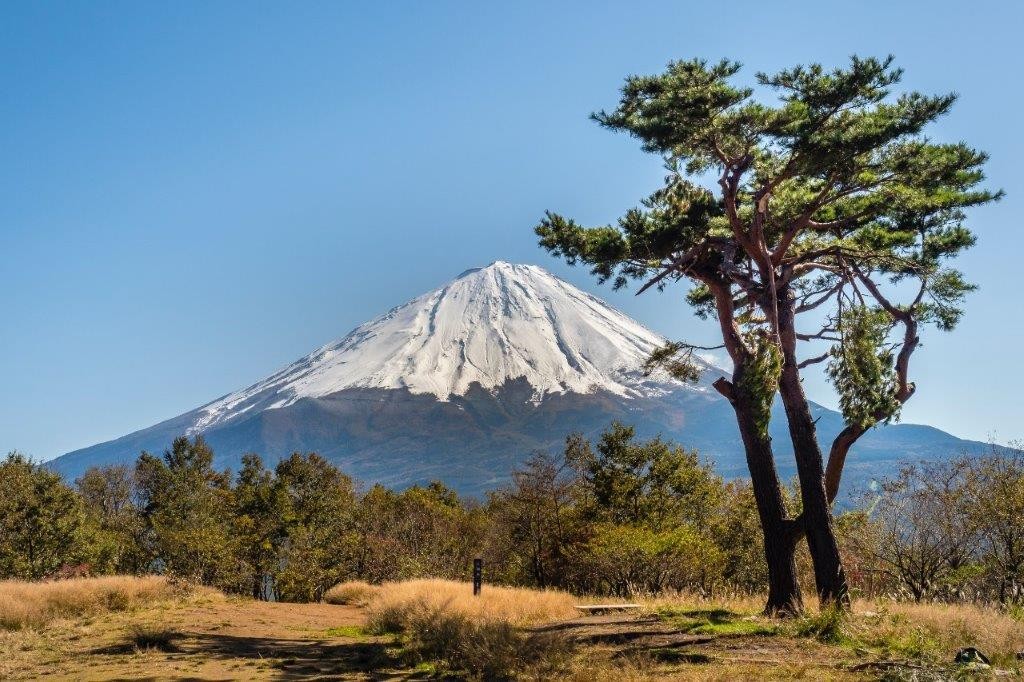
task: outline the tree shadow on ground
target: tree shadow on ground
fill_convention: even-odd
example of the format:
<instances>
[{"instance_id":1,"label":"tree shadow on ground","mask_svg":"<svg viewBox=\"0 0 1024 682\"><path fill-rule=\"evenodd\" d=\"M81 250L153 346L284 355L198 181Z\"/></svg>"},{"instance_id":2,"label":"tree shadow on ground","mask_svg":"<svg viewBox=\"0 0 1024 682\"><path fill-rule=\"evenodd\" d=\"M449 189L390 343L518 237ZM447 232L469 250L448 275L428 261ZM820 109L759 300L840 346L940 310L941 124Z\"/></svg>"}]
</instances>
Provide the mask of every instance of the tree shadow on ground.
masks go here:
<instances>
[{"instance_id":1,"label":"tree shadow on ground","mask_svg":"<svg viewBox=\"0 0 1024 682\"><path fill-rule=\"evenodd\" d=\"M252 662L270 665L270 679L283 680L349 680L375 673L386 673L389 679L417 680L427 678L423 672L407 669L384 641L349 641L267 638L209 633L180 634L174 649L177 656L202 660L221 660L241 663ZM124 643L93 650L93 654L109 654L130 653L135 645L129 641Z\"/></svg>"},{"instance_id":2,"label":"tree shadow on ground","mask_svg":"<svg viewBox=\"0 0 1024 682\"><path fill-rule=\"evenodd\" d=\"M612 648L612 658L645 659L668 664L709 664L716 660L724 649L759 651L776 632L778 627L759 618L720 608L702 609L668 609L655 615L612 614L579 618L535 628L534 632L555 632L576 644L584 646L598 645Z\"/></svg>"},{"instance_id":3,"label":"tree shadow on ground","mask_svg":"<svg viewBox=\"0 0 1024 682\"><path fill-rule=\"evenodd\" d=\"M711 641L711 637L690 635L684 632L676 624L667 622L662 617L650 616L637 617L630 615L610 615L608 616L588 617L544 625L530 630L536 633L556 633L579 645L606 645L615 646L647 644L653 647L658 647L670 642L676 645L683 642L690 644L698 644Z\"/></svg>"},{"instance_id":4,"label":"tree shadow on ground","mask_svg":"<svg viewBox=\"0 0 1024 682\"><path fill-rule=\"evenodd\" d=\"M721 624L737 620L742 618L742 614L726 609L717 608L715 609L694 609L673 611L670 615L680 616L697 620L701 620L716 624Z\"/></svg>"}]
</instances>

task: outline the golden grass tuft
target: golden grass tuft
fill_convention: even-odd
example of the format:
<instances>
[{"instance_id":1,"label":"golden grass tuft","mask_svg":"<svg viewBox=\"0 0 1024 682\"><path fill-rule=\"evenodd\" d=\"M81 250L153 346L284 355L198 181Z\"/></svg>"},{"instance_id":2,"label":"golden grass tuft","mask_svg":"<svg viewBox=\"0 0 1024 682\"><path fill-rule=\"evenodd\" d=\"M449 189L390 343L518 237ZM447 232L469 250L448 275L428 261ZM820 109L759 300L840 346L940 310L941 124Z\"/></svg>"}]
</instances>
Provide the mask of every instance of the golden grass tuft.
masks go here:
<instances>
[{"instance_id":1,"label":"golden grass tuft","mask_svg":"<svg viewBox=\"0 0 1024 682\"><path fill-rule=\"evenodd\" d=\"M574 605L578 600L566 592L485 586L479 596L473 596L471 583L432 579L381 584L366 606L369 630L378 633L402 633L405 637L405 651L411 662L430 662L439 671L457 670L466 672L474 679L503 680L515 678L523 674L541 679L552 679L570 658L571 643L556 633L532 633L523 628L577 615Z\"/></svg>"},{"instance_id":2,"label":"golden grass tuft","mask_svg":"<svg viewBox=\"0 0 1024 682\"><path fill-rule=\"evenodd\" d=\"M474 597L471 583L437 579L424 579L382 584L367 605L368 618L371 626L383 631L399 629L413 612L440 611L464 617L475 622L502 621L518 627L535 625L579 615L573 607L581 601L566 592L554 590L541 590L484 585L480 595Z\"/></svg>"},{"instance_id":3,"label":"golden grass tuft","mask_svg":"<svg viewBox=\"0 0 1024 682\"><path fill-rule=\"evenodd\" d=\"M54 620L113 611L122 611L181 595L183 591L161 576L107 576L92 578L82 578L54 581L32 582L12 580L0 581L0 629L17 629L42 626ZM189 593L201 592L205 595L220 594L208 588L192 588Z\"/></svg>"},{"instance_id":4,"label":"golden grass tuft","mask_svg":"<svg viewBox=\"0 0 1024 682\"><path fill-rule=\"evenodd\" d=\"M381 587L364 581L355 580L343 582L329 589L324 595L324 601L331 604L365 606L377 595Z\"/></svg>"}]
</instances>

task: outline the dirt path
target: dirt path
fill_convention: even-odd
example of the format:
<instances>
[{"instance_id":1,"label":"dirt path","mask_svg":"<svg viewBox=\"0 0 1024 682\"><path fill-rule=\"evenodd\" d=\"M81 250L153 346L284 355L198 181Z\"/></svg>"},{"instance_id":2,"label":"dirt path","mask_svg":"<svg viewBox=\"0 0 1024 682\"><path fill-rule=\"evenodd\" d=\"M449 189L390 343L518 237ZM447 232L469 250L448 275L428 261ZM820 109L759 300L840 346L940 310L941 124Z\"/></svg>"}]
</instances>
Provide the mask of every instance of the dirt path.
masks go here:
<instances>
[{"instance_id":1,"label":"dirt path","mask_svg":"<svg viewBox=\"0 0 1024 682\"><path fill-rule=\"evenodd\" d=\"M394 668L385 638L367 636L361 628L365 620L361 611L353 607L318 604L288 604L229 599L219 602L181 607L166 605L143 611L109 615L85 621L56 623L38 632L5 633L6 641L0 643L5 660L0 666L0 679L81 680L283 680L305 679L328 680L408 679L407 674L385 672Z\"/></svg>"},{"instance_id":2,"label":"dirt path","mask_svg":"<svg viewBox=\"0 0 1024 682\"><path fill-rule=\"evenodd\" d=\"M422 680L428 672L402 668L392 639L365 634L363 613L358 608L323 604L268 603L220 596L200 603L163 603L144 610L104 615L90 619L56 622L38 631L0 632L0 679L67 680ZM692 612L688 621L627 614L592 616L544 625L535 631L563 636L578 644L567 677L584 682L655 680L723 680L778 679L834 680L863 679L875 676L852 672L840 649L809 640L774 635L762 618L714 612ZM713 631L698 631L694 622Z\"/></svg>"}]
</instances>

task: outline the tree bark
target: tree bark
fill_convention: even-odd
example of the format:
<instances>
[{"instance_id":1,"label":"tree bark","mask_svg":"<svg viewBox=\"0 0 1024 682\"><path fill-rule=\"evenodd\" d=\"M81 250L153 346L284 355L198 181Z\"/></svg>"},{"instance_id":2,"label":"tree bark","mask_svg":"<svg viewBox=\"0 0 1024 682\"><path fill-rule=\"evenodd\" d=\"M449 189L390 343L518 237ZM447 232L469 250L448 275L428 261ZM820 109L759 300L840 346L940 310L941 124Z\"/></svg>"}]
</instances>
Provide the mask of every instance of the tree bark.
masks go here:
<instances>
[{"instance_id":1,"label":"tree bark","mask_svg":"<svg viewBox=\"0 0 1024 682\"><path fill-rule=\"evenodd\" d=\"M831 448L825 471L825 485L827 497L830 503L834 501L838 495L843 470L848 452L853 445L867 430L861 425L847 425L836 437Z\"/></svg>"},{"instance_id":2,"label":"tree bark","mask_svg":"<svg viewBox=\"0 0 1024 682\"><path fill-rule=\"evenodd\" d=\"M796 615L803 610L802 597L795 564L795 547L798 539L792 520L788 518L780 481L776 470L770 437L757 426L755 406L751 397L736 388L741 382L744 367L740 364L734 372L732 385L720 379L715 386L733 404L744 446L754 494L764 538L764 549L769 579L769 590L764 612L769 615Z\"/></svg>"},{"instance_id":3,"label":"tree bark","mask_svg":"<svg viewBox=\"0 0 1024 682\"><path fill-rule=\"evenodd\" d=\"M814 568L817 593L821 606L836 605L848 608L850 601L847 581L835 534L830 502L826 491L822 455L808 401L802 387L796 355L795 304L790 291L786 290L779 297L779 330L783 353L783 367L779 382L780 395L786 412L790 435L794 451L801 491L803 530L806 537Z\"/></svg>"},{"instance_id":4,"label":"tree bark","mask_svg":"<svg viewBox=\"0 0 1024 682\"><path fill-rule=\"evenodd\" d=\"M795 615L803 610L802 597L795 565L795 545L798 538L793 521L788 518L781 485L775 465L770 436L757 420L758 409L757 398L739 387L746 385L743 379L752 356L743 339L735 319L733 298L729 282L722 276L712 273L705 273L701 279L709 286L713 294L724 344L733 362L734 368L732 384L721 377L713 385L733 406L743 442L754 495L763 533L765 557L769 576L769 591L764 613L771 615Z\"/></svg>"}]
</instances>

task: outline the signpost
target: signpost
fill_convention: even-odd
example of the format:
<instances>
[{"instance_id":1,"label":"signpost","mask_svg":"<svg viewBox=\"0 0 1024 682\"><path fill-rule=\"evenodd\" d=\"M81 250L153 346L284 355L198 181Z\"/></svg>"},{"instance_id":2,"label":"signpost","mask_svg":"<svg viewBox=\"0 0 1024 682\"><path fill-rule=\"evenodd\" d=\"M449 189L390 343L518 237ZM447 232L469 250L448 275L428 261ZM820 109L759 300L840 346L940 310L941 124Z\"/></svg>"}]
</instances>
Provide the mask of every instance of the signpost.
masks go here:
<instances>
[{"instance_id":1,"label":"signpost","mask_svg":"<svg viewBox=\"0 0 1024 682\"><path fill-rule=\"evenodd\" d=\"M481 558L475 558L473 561L473 592L474 596L478 596L480 594L482 583L482 578L483 562Z\"/></svg>"}]
</instances>

